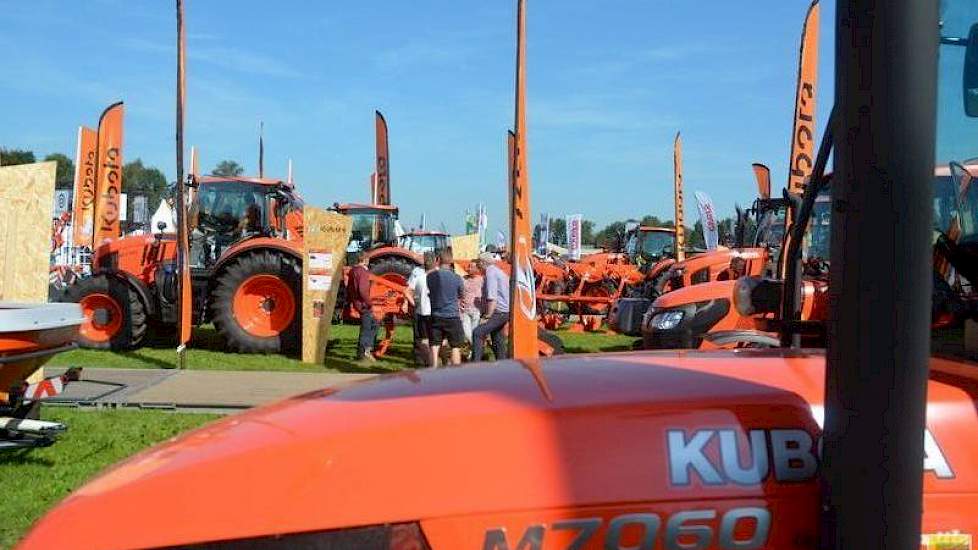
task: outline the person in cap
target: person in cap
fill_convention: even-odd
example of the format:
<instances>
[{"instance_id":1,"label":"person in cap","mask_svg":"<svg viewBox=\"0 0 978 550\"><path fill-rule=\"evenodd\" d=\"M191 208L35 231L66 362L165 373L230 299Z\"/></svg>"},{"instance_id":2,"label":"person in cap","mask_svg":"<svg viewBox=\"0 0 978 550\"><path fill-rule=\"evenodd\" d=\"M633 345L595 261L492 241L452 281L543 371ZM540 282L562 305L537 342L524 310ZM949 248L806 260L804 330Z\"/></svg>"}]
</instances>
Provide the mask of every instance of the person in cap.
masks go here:
<instances>
[{"instance_id":1,"label":"person in cap","mask_svg":"<svg viewBox=\"0 0 978 550\"><path fill-rule=\"evenodd\" d=\"M484 272L483 295L484 310L482 323L472 331L473 344L472 361L481 361L484 353L484 343L487 335L490 339L496 361L506 357L507 351L507 344L503 331L509 320L510 294L510 278L497 264L496 256L489 253L482 253L479 258L480 266Z\"/></svg>"}]
</instances>

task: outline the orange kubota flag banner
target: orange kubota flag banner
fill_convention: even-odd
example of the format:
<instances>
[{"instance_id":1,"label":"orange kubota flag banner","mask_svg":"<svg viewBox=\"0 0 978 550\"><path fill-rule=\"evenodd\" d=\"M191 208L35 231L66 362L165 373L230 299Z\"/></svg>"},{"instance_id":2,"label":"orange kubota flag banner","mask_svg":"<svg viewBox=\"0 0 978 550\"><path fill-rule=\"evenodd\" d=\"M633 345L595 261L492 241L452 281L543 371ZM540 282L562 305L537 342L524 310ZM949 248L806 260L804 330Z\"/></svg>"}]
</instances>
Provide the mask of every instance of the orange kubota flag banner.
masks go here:
<instances>
[{"instance_id":1,"label":"orange kubota flag banner","mask_svg":"<svg viewBox=\"0 0 978 550\"><path fill-rule=\"evenodd\" d=\"M123 158L123 129L124 107L122 101L107 107L100 119L98 133L98 173L96 181L97 196L95 212L95 225L94 246L98 246L108 239L114 239L120 236L120 224Z\"/></svg>"},{"instance_id":2,"label":"orange kubota flag banner","mask_svg":"<svg viewBox=\"0 0 978 550\"><path fill-rule=\"evenodd\" d=\"M758 194L759 198L766 199L770 198L771 191L770 170L766 165L759 163L753 163L752 166L757 184L758 188Z\"/></svg>"},{"instance_id":3,"label":"orange kubota flag banner","mask_svg":"<svg viewBox=\"0 0 978 550\"><path fill-rule=\"evenodd\" d=\"M685 258L685 238L684 215L683 181L682 164L682 145L680 133L677 132L674 143L674 177L675 239L675 256L677 261L683 261Z\"/></svg>"},{"instance_id":4,"label":"orange kubota flag banner","mask_svg":"<svg viewBox=\"0 0 978 550\"><path fill-rule=\"evenodd\" d=\"M72 217L73 233L73 242L75 246L93 248L96 197L97 198L98 135L95 130L85 127L79 127L75 165L74 200Z\"/></svg>"},{"instance_id":5,"label":"orange kubota flag banner","mask_svg":"<svg viewBox=\"0 0 978 550\"><path fill-rule=\"evenodd\" d=\"M525 0L518 0L516 95L515 122L515 134L510 134L510 198L511 236L510 251L512 263L510 311L511 357L518 359L530 359L538 357L535 281L532 259L533 252L530 204L530 191L526 123L526 85Z\"/></svg>"},{"instance_id":6,"label":"orange kubota flag banner","mask_svg":"<svg viewBox=\"0 0 978 550\"><path fill-rule=\"evenodd\" d=\"M376 204L387 205L391 205L389 171L388 128L385 118L379 111L375 111L376 167L375 175L376 179L375 190L376 188Z\"/></svg>"},{"instance_id":7,"label":"orange kubota flag banner","mask_svg":"<svg viewBox=\"0 0 978 550\"><path fill-rule=\"evenodd\" d=\"M801 194L804 183L811 175L815 156L816 114L816 94L818 59L820 9L818 0L814 0L810 5L803 28L799 57L799 66L796 91L796 100L793 129L791 136L791 152L788 183L788 191Z\"/></svg>"}]
</instances>

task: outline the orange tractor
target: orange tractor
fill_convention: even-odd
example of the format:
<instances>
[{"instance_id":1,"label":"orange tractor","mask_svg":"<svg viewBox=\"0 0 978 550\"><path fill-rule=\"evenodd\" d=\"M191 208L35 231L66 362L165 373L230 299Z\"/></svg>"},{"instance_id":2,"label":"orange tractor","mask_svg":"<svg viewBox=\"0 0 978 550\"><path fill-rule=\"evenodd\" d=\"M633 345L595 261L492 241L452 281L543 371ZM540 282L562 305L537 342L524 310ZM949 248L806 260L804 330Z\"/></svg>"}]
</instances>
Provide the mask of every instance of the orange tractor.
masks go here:
<instances>
[{"instance_id":1,"label":"orange tractor","mask_svg":"<svg viewBox=\"0 0 978 550\"><path fill-rule=\"evenodd\" d=\"M778 334L783 323L798 325L798 334L806 345L816 347L825 346L825 334L817 329L828 314L829 237L831 229L831 204L830 175L808 185L799 203L798 213L795 220L785 220L782 249L787 257L772 275L746 274L742 278L681 289L659 297L646 315L643 324L643 346L647 349L735 347L768 347L780 345ZM934 234L934 289L932 319L934 328L945 328L958 324L978 311L971 280L978 280L974 250L977 235L978 189L973 184L972 173L978 174L978 164L962 164L952 161L949 166L938 167L933 178ZM783 309L786 289L792 293L797 280L799 305L793 312Z\"/></svg>"},{"instance_id":2,"label":"orange tractor","mask_svg":"<svg viewBox=\"0 0 978 550\"><path fill-rule=\"evenodd\" d=\"M302 218L302 200L292 185L273 179L206 176L192 179L193 197L189 207L193 324L212 322L231 350L252 353L270 353L296 350L300 341ZM151 325L173 326L177 320L175 271L176 241L173 236L161 234L121 237L98 246L93 257L93 274L68 288L62 300L80 303L86 319L80 330L79 341L82 346L101 349L133 349L141 345Z\"/></svg>"}]
</instances>

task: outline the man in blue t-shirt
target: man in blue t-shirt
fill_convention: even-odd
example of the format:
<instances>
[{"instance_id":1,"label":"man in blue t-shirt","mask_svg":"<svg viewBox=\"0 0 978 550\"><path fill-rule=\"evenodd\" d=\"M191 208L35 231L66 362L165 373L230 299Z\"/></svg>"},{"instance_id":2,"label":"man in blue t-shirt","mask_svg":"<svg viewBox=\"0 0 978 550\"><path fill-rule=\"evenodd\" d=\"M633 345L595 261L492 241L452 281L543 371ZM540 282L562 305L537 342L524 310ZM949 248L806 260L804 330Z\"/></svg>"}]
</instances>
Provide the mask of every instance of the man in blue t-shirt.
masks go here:
<instances>
[{"instance_id":1,"label":"man in blue t-shirt","mask_svg":"<svg viewBox=\"0 0 978 550\"><path fill-rule=\"evenodd\" d=\"M465 341L460 312L460 300L463 294L464 284L462 278L453 271L453 257L451 249L446 249L441 252L437 269L427 274L427 283L431 306L430 344L432 356L431 366L439 367L439 350L443 341L447 339L451 350L451 364L456 365L461 363L460 347Z\"/></svg>"}]
</instances>

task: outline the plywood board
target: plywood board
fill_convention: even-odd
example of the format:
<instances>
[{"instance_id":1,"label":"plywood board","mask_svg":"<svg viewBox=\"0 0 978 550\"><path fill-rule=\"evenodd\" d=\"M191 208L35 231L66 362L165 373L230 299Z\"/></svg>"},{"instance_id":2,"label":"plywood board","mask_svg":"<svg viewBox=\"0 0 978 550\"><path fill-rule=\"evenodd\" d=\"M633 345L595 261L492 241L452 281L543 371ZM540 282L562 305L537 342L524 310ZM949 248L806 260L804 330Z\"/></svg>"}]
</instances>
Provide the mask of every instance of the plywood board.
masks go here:
<instances>
[{"instance_id":1,"label":"plywood board","mask_svg":"<svg viewBox=\"0 0 978 550\"><path fill-rule=\"evenodd\" d=\"M451 236L451 243L454 260L473 260L477 259L479 252L479 234L470 234L472 235Z\"/></svg>"},{"instance_id":2,"label":"plywood board","mask_svg":"<svg viewBox=\"0 0 978 550\"><path fill-rule=\"evenodd\" d=\"M302 349L302 361L321 365L325 359L325 349L328 342L329 332L338 293L342 281L346 250L350 237L352 220L346 216L307 205L304 209L303 232L304 247L303 254L303 270L302 317L303 322Z\"/></svg>"},{"instance_id":3,"label":"plywood board","mask_svg":"<svg viewBox=\"0 0 978 550\"><path fill-rule=\"evenodd\" d=\"M47 301L48 277L50 261L52 217L56 168L57 162L50 161L34 164L0 167L0 267L0 300L37 303Z\"/></svg>"}]
</instances>

